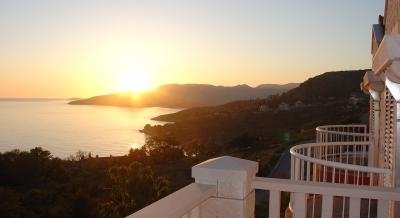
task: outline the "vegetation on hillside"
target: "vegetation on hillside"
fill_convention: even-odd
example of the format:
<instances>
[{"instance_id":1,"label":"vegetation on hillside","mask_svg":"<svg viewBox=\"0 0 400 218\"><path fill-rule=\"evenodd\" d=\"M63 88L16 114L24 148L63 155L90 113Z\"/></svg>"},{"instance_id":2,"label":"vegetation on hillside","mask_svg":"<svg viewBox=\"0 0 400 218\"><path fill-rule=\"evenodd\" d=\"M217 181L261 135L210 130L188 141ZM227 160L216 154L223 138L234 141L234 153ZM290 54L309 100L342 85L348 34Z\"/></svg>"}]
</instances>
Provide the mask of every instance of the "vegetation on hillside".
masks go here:
<instances>
[{"instance_id":1,"label":"vegetation on hillside","mask_svg":"<svg viewBox=\"0 0 400 218\"><path fill-rule=\"evenodd\" d=\"M95 158L88 156L82 156L80 152L73 160L63 160L53 157L49 152L38 147L27 151L14 150L0 154L0 217L4 218L9 217L124 217L177 189L189 183L190 167L195 160L185 157L181 150L173 148L154 149L147 146L142 148L130 151L128 155L120 157ZM170 185L170 179L174 177L182 178Z\"/></svg>"},{"instance_id":2,"label":"vegetation on hillside","mask_svg":"<svg viewBox=\"0 0 400 218\"><path fill-rule=\"evenodd\" d=\"M172 114L160 116L154 119L173 122L165 125L147 126L142 131L149 135L164 140L174 140L176 144L184 148L187 153L194 155L203 155L207 156L216 154L239 153L259 147L263 148L278 144L290 143L314 138L314 128L319 125L330 124L359 123L362 115L368 112L368 97L361 92L358 84L362 79L364 70L352 71L329 72L310 79L303 83L298 87L280 95L274 95L264 99L234 102L215 107L193 108Z\"/></svg>"}]
</instances>

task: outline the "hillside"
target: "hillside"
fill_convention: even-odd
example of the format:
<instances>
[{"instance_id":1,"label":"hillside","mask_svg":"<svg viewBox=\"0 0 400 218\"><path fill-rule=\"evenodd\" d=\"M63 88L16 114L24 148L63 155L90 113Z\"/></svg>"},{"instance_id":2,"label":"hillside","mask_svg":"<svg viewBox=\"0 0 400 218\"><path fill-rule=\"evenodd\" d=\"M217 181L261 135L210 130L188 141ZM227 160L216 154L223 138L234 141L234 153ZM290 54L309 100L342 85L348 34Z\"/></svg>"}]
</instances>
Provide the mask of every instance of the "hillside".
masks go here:
<instances>
[{"instance_id":1,"label":"hillside","mask_svg":"<svg viewBox=\"0 0 400 218\"><path fill-rule=\"evenodd\" d=\"M283 102L293 105L297 101L302 101L304 104L317 105L327 102L332 103L336 101L343 100L346 102L350 95L353 94L365 97L360 90L359 83L361 82L366 70L355 70L351 71L341 71L327 72L309 79L292 89L284 93L270 96L264 99L232 102L214 107L191 108L172 114L163 115L153 118L155 120L173 122L181 120L196 118L212 113L223 113L227 112L232 113L237 113L257 110L262 105L268 105L270 109L275 109Z\"/></svg>"},{"instance_id":2,"label":"hillside","mask_svg":"<svg viewBox=\"0 0 400 218\"><path fill-rule=\"evenodd\" d=\"M309 102L311 102L321 98L341 98L349 96L352 93L360 93L360 88L359 84L361 83L366 70L355 70L353 71L344 71L328 72L309 79L299 85L297 88L290 90L282 95L282 99L288 101L292 101L299 100Z\"/></svg>"},{"instance_id":3,"label":"hillside","mask_svg":"<svg viewBox=\"0 0 400 218\"><path fill-rule=\"evenodd\" d=\"M185 84L181 85L175 84L165 85L161 86L154 90L143 93L139 95L133 95L129 93L120 93L98 96L86 99L71 101L70 104L77 105L103 105L114 106L137 107L158 107L181 108L185 108L205 106L213 106L226 103L233 101L264 98L274 94L279 94L299 85L291 82L291 84L280 85L272 84L264 84L254 88L247 85L240 85L232 87L217 86L202 84Z\"/></svg>"},{"instance_id":4,"label":"hillside","mask_svg":"<svg viewBox=\"0 0 400 218\"><path fill-rule=\"evenodd\" d=\"M187 153L193 153L197 155L205 155L236 152L242 154L248 150L253 150L257 148L266 148L279 144L312 139L315 135L315 127L319 125L330 124L361 123L368 110L368 97L360 91L359 85L365 70L329 72L307 80L298 87L280 95L276 95L263 99L233 102L215 107L207 107L187 109L173 114L159 116L153 119L174 122L164 125L152 126L146 125L143 131L150 136L177 144L185 149ZM289 104L287 108L278 107L283 103ZM265 105L266 110L259 110ZM300 100L302 104L295 104Z\"/></svg>"}]
</instances>

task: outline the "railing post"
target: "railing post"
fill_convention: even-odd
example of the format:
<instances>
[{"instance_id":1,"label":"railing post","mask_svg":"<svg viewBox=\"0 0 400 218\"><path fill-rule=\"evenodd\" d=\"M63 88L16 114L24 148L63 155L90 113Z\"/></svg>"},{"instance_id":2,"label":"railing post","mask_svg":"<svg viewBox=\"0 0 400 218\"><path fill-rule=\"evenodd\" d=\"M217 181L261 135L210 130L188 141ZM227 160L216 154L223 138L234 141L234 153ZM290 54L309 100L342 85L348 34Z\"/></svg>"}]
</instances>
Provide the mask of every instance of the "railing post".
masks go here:
<instances>
[{"instance_id":1,"label":"railing post","mask_svg":"<svg viewBox=\"0 0 400 218\"><path fill-rule=\"evenodd\" d=\"M395 134L395 142L393 146L394 152L394 163L392 175L394 175L394 187L396 188L400 188L400 96L396 96L395 115L396 120L395 121L396 125L395 125L393 130ZM394 205L394 217L399 217L400 215L400 202L395 202ZM396 84L396 90L400 92L400 84Z\"/></svg>"},{"instance_id":2,"label":"railing post","mask_svg":"<svg viewBox=\"0 0 400 218\"><path fill-rule=\"evenodd\" d=\"M257 162L226 156L221 157L209 160L192 167L192 177L195 178L195 182L201 184L213 185L217 186L217 195L203 202L199 207L200 218L210 217L229 218L250 218L254 217L255 201L255 192L251 185L252 182L258 171L258 164Z\"/></svg>"},{"instance_id":3,"label":"railing post","mask_svg":"<svg viewBox=\"0 0 400 218\"><path fill-rule=\"evenodd\" d=\"M379 100L374 100L372 101L373 107L373 111L369 112L374 114L373 117L374 115L373 123L370 123L370 125L373 130L372 132L373 132L370 136L369 141L371 141L371 145L370 145L368 150L369 154L368 161L368 166L379 167L379 155L380 151L379 138L380 110L380 104ZM379 95L375 95L378 96L379 98Z\"/></svg>"}]
</instances>

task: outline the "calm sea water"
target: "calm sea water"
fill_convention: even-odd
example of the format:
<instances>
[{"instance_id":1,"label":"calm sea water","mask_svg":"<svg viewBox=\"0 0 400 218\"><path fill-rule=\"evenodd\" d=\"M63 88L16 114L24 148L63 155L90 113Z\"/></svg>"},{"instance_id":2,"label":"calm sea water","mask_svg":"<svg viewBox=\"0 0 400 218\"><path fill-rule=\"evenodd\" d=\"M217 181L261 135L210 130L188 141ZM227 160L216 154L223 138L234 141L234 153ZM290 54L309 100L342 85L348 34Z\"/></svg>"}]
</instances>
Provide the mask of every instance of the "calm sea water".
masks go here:
<instances>
[{"instance_id":1,"label":"calm sea water","mask_svg":"<svg viewBox=\"0 0 400 218\"><path fill-rule=\"evenodd\" d=\"M143 128L145 124L161 124L161 122L152 121L151 118L162 114L177 112L177 109L157 108L126 108L99 106L88 106L68 105L66 101L0 101L0 152L8 151L13 149L28 150L36 146L42 147L50 151L55 156L63 158L75 153L79 150L89 152L95 155L103 156L116 155L123 155L127 154L130 148L136 148L142 146L145 140L145 136L138 131Z\"/></svg>"}]
</instances>

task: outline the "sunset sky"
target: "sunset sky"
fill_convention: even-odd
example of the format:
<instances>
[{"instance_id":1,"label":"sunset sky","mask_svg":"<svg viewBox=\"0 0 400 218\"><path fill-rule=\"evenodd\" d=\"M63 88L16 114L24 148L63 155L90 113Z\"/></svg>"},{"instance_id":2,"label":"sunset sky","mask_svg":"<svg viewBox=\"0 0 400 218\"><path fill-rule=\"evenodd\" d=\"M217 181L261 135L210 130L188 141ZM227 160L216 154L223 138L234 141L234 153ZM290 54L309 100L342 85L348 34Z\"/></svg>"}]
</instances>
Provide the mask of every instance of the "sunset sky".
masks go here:
<instances>
[{"instance_id":1,"label":"sunset sky","mask_svg":"<svg viewBox=\"0 0 400 218\"><path fill-rule=\"evenodd\" d=\"M371 24L377 22L377 15L383 13L384 1L380 0L182 0L39 0L32 1L13 0L0 0L0 97L84 97L120 91L145 89L168 83L204 83L230 86L240 84L248 84L252 86L264 83L278 83L301 82L308 78L326 71L369 68L371 59L370 52Z\"/></svg>"}]
</instances>

